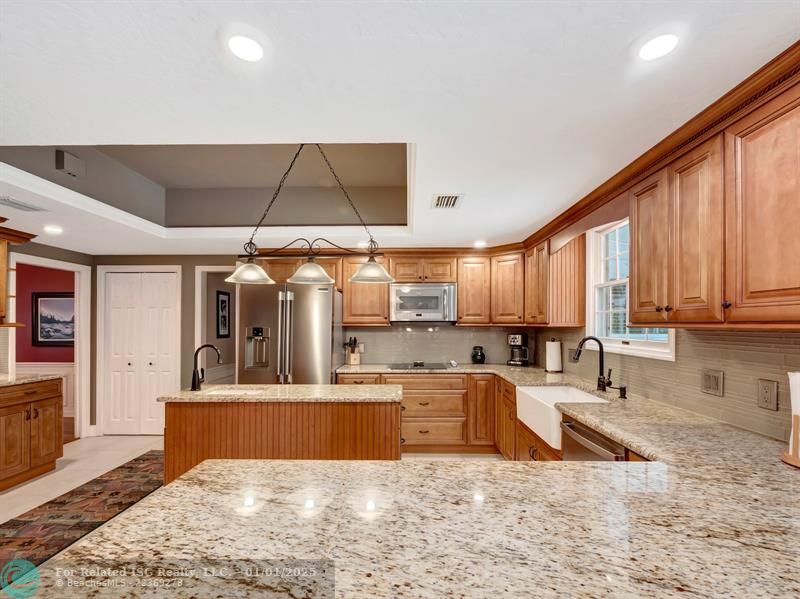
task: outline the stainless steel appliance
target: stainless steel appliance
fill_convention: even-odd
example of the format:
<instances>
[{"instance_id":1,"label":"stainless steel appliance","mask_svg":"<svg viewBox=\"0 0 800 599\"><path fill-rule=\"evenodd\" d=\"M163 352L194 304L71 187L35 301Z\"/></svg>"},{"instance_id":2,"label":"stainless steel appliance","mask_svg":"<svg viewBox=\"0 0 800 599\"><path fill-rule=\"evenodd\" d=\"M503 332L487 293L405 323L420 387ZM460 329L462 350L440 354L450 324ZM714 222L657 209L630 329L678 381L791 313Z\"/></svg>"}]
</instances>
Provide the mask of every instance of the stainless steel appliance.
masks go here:
<instances>
[{"instance_id":1,"label":"stainless steel appliance","mask_svg":"<svg viewBox=\"0 0 800 599\"><path fill-rule=\"evenodd\" d=\"M567 461L625 461L625 447L573 420L566 420L561 422L562 440L562 460Z\"/></svg>"},{"instance_id":2,"label":"stainless steel appliance","mask_svg":"<svg viewBox=\"0 0 800 599\"><path fill-rule=\"evenodd\" d=\"M390 321L399 322L456 322L456 310L457 288L455 283L424 283L420 284L390 284Z\"/></svg>"},{"instance_id":3,"label":"stainless steel appliance","mask_svg":"<svg viewBox=\"0 0 800 599\"><path fill-rule=\"evenodd\" d=\"M329 384L334 382L335 370L343 363L342 294L331 285L306 285L280 284L276 285L241 285L238 294L237 325L237 383L246 384L298 383L303 384Z\"/></svg>"},{"instance_id":4,"label":"stainless steel appliance","mask_svg":"<svg viewBox=\"0 0 800 599\"><path fill-rule=\"evenodd\" d=\"M529 357L528 338L527 334L509 334L507 337L508 344L511 348L510 358L507 362L508 365L519 366L529 366Z\"/></svg>"}]
</instances>

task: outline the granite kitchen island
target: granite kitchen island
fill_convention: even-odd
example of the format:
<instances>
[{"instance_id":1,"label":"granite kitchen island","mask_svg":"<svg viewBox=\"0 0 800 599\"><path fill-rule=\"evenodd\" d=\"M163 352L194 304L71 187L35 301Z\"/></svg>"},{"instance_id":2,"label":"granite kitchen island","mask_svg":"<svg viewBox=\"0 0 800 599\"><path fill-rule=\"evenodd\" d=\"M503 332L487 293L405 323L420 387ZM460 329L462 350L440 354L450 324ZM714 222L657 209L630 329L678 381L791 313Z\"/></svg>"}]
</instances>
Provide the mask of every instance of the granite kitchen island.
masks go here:
<instances>
[{"instance_id":1,"label":"granite kitchen island","mask_svg":"<svg viewBox=\"0 0 800 599\"><path fill-rule=\"evenodd\" d=\"M402 387L393 385L207 385L200 391L183 391L158 398L165 403L165 484L207 459L251 459L396 460L400 458L400 417Z\"/></svg>"}]
</instances>

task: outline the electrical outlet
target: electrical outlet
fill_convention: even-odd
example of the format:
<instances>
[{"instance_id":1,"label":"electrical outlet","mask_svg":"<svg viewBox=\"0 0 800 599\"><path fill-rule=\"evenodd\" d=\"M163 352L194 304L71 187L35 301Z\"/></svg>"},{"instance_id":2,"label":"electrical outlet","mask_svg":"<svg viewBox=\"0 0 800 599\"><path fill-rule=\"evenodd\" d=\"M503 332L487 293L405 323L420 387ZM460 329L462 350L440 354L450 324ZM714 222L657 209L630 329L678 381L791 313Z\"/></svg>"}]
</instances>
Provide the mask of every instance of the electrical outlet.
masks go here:
<instances>
[{"instance_id":1,"label":"electrical outlet","mask_svg":"<svg viewBox=\"0 0 800 599\"><path fill-rule=\"evenodd\" d=\"M778 393L778 382L764 379L757 379L757 403L760 408L774 411L778 411L778 401L777 397Z\"/></svg>"}]
</instances>

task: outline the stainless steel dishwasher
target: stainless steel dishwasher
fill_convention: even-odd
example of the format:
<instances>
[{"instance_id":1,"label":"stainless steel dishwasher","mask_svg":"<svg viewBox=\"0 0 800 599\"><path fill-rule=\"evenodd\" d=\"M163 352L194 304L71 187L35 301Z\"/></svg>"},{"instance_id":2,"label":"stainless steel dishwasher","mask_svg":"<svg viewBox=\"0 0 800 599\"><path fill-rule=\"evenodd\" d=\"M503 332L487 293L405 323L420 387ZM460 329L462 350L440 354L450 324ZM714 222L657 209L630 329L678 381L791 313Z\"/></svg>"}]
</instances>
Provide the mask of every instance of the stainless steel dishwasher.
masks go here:
<instances>
[{"instance_id":1,"label":"stainless steel dishwasher","mask_svg":"<svg viewBox=\"0 0 800 599\"><path fill-rule=\"evenodd\" d=\"M562 460L567 461L625 461L625 447L576 421L566 418L561 422L562 438Z\"/></svg>"}]
</instances>

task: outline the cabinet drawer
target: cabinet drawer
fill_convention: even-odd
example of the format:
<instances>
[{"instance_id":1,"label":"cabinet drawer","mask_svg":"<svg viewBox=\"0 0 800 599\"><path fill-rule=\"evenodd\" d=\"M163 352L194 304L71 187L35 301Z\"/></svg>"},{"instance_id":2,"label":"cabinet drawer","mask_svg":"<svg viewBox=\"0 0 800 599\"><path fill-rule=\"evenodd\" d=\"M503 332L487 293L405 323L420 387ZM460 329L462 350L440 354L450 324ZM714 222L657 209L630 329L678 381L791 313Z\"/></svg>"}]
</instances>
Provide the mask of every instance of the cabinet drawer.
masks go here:
<instances>
[{"instance_id":1,"label":"cabinet drawer","mask_svg":"<svg viewBox=\"0 0 800 599\"><path fill-rule=\"evenodd\" d=\"M402 403L404 417L447 416L461 417L466 415L466 399L467 395L465 391L419 391L412 390L404 392Z\"/></svg>"},{"instance_id":2,"label":"cabinet drawer","mask_svg":"<svg viewBox=\"0 0 800 599\"><path fill-rule=\"evenodd\" d=\"M466 419L433 419L427 420L423 419L403 420L402 427L402 436L406 445L443 445L466 444Z\"/></svg>"},{"instance_id":3,"label":"cabinet drawer","mask_svg":"<svg viewBox=\"0 0 800 599\"><path fill-rule=\"evenodd\" d=\"M0 405L11 405L19 403L33 402L38 400L61 395L62 379L56 379L47 381L17 385L0 388Z\"/></svg>"},{"instance_id":4,"label":"cabinet drawer","mask_svg":"<svg viewBox=\"0 0 800 599\"><path fill-rule=\"evenodd\" d=\"M381 375L377 374L351 375L343 375L337 375L337 384L351 384L362 385L360 384L376 385L381 383Z\"/></svg>"},{"instance_id":5,"label":"cabinet drawer","mask_svg":"<svg viewBox=\"0 0 800 599\"><path fill-rule=\"evenodd\" d=\"M516 396L516 387L505 380L502 380L502 392L503 396L513 401L515 400Z\"/></svg>"},{"instance_id":6,"label":"cabinet drawer","mask_svg":"<svg viewBox=\"0 0 800 599\"><path fill-rule=\"evenodd\" d=\"M382 381L386 384L391 384L402 385L405 390L419 389L426 390L466 390L467 386L467 379L466 375L412 375L396 374L398 375L385 374Z\"/></svg>"}]
</instances>

